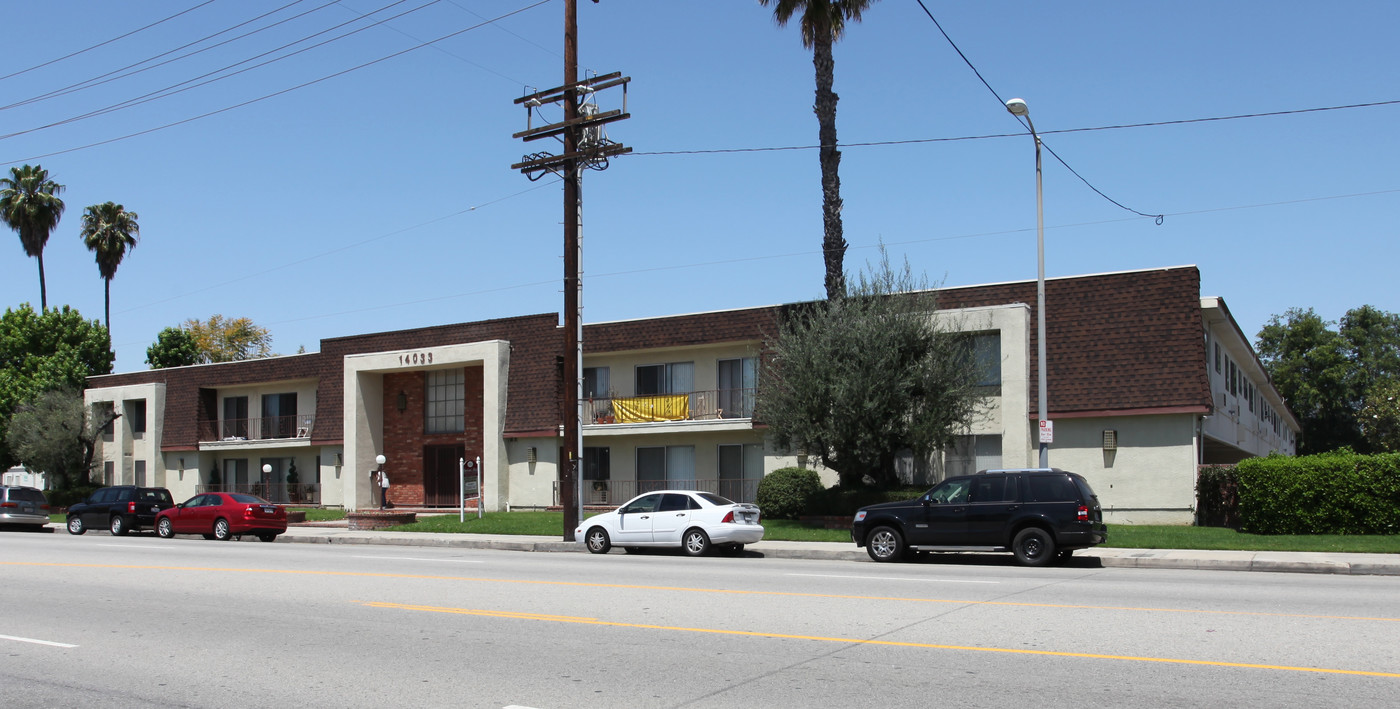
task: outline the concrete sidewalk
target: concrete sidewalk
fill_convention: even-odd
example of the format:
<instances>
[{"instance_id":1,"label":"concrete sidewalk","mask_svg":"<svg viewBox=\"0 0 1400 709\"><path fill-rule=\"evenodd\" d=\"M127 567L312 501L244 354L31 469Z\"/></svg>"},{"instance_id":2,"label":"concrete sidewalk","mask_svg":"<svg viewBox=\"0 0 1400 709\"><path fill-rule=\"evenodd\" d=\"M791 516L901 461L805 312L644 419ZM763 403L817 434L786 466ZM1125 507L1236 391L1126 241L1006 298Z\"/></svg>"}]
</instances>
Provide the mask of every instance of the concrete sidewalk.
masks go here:
<instances>
[{"instance_id":1,"label":"concrete sidewalk","mask_svg":"<svg viewBox=\"0 0 1400 709\"><path fill-rule=\"evenodd\" d=\"M1075 565L1100 565L1104 567L1122 567L1400 576L1400 554L1383 554L1123 549L1101 547L1074 552ZM397 532L380 530L352 531L343 526L293 525L278 540L297 543L356 544L486 549L535 552L584 552L582 545L563 541L558 537L534 536ZM746 547L745 555L767 558L826 559L871 562L864 550L851 543L764 541ZM1011 564L1011 556L1003 554L956 553L940 556L948 562Z\"/></svg>"}]
</instances>

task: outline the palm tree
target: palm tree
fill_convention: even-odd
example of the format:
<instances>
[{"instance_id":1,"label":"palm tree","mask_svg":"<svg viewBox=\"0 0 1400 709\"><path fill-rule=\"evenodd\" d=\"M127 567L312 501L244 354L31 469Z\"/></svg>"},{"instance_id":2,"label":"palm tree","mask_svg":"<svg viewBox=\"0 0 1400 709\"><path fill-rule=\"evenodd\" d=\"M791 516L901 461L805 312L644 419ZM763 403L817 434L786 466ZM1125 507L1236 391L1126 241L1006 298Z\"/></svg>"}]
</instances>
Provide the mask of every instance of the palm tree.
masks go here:
<instances>
[{"instance_id":1,"label":"palm tree","mask_svg":"<svg viewBox=\"0 0 1400 709\"><path fill-rule=\"evenodd\" d=\"M794 17L798 16L803 46L812 50L816 77L816 95L814 110L818 118L820 145L819 153L823 198L825 284L828 300L845 296L843 261L848 242L844 240L841 216L842 202L840 195L839 166L840 159L835 122L838 97L833 90L834 72L833 43L843 36L847 21L860 21L861 15L875 0L758 0L763 6L773 6L775 19L779 26L784 26Z\"/></svg>"},{"instance_id":2,"label":"palm tree","mask_svg":"<svg viewBox=\"0 0 1400 709\"><path fill-rule=\"evenodd\" d=\"M49 237L56 227L65 207L63 202L57 195L65 188L50 179L48 171L37 165L10 168L11 177L0 178L0 220L19 234L26 256L37 257L41 290L41 312L46 309L46 290L43 260L43 251Z\"/></svg>"},{"instance_id":3,"label":"palm tree","mask_svg":"<svg viewBox=\"0 0 1400 709\"><path fill-rule=\"evenodd\" d=\"M138 241L139 235L138 214L124 210L124 206L110 202L86 207L82 219L81 236L87 248L94 253L100 273L104 280L104 312L107 327L110 333L110 283L128 250L134 248Z\"/></svg>"}]
</instances>

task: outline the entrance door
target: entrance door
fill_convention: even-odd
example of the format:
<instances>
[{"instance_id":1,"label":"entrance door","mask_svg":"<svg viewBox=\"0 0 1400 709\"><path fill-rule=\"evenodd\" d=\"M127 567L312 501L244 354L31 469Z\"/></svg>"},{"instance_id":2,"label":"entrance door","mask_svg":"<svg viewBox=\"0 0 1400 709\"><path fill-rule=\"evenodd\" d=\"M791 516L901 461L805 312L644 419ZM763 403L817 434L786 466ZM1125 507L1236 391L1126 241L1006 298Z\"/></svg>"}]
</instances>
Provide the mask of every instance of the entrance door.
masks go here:
<instances>
[{"instance_id":1,"label":"entrance door","mask_svg":"<svg viewBox=\"0 0 1400 709\"><path fill-rule=\"evenodd\" d=\"M424 447L424 505L431 507L458 507L460 500L459 460L465 457L465 447L461 443L451 445L430 445Z\"/></svg>"}]
</instances>

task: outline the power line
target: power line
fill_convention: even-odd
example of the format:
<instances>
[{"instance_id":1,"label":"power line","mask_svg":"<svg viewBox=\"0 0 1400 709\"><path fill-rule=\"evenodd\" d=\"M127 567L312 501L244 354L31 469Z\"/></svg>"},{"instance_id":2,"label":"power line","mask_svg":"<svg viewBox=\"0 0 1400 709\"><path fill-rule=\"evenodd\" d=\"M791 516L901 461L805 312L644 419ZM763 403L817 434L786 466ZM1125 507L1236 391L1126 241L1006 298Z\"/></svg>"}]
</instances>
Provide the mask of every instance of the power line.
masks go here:
<instances>
[{"instance_id":1,"label":"power line","mask_svg":"<svg viewBox=\"0 0 1400 709\"><path fill-rule=\"evenodd\" d=\"M216 110L152 128L109 139L80 146L33 156L5 161L9 163L24 163L104 145L152 133L230 111L269 99L371 66L479 28L548 3L553 0L539 0L532 4L507 13L490 20L455 31L439 37L365 63L275 92Z\"/></svg>"},{"instance_id":2,"label":"power line","mask_svg":"<svg viewBox=\"0 0 1400 709\"><path fill-rule=\"evenodd\" d=\"M292 57L359 33L384 23L406 16L442 1L430 0L424 4L332 38L254 65L204 81L200 81L238 66L299 44L307 40L352 24L367 16L355 18L275 48L187 80L99 109L44 125L0 136L0 140L6 139L79 121L165 98L242 74ZM369 14L374 14L409 1L398 0Z\"/></svg>"},{"instance_id":3,"label":"power line","mask_svg":"<svg viewBox=\"0 0 1400 709\"><path fill-rule=\"evenodd\" d=\"M6 110L66 95L125 78L206 52L311 14L332 5L338 4L340 0L330 0L323 5L226 40L174 58L122 74L120 73L199 44L282 11L306 0L294 0L288 4L185 44L109 72L5 106L0 106L0 110Z\"/></svg>"},{"instance_id":4,"label":"power line","mask_svg":"<svg viewBox=\"0 0 1400 709\"><path fill-rule=\"evenodd\" d=\"M212 3L215 0L208 0L198 5L174 14L145 26L80 50L4 76L0 76L0 81L24 74L35 70L79 55L112 43L146 30Z\"/></svg>"},{"instance_id":5,"label":"power line","mask_svg":"<svg viewBox=\"0 0 1400 709\"><path fill-rule=\"evenodd\" d=\"M1041 139L1040 144L1063 166L1094 192L1119 207L1143 217L1155 218L1156 222L1160 225L1164 218L1163 214L1150 215L1129 207L1113 199L1100 190L1075 170L1048 145ZM952 39L924 4L923 0L916 0L934 25L986 88L997 100L999 105L1004 108L1006 102L986 80ZM1016 120L1025 124L1021 117L1017 116Z\"/></svg>"}]
</instances>

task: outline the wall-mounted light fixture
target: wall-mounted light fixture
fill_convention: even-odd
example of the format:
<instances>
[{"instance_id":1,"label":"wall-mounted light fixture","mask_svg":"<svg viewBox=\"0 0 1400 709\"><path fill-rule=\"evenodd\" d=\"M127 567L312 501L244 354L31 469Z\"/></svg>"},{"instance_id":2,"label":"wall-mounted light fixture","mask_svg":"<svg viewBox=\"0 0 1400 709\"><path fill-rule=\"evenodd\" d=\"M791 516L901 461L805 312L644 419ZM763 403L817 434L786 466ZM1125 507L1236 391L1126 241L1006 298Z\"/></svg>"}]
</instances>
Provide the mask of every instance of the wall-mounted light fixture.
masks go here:
<instances>
[{"instance_id":1,"label":"wall-mounted light fixture","mask_svg":"<svg viewBox=\"0 0 1400 709\"><path fill-rule=\"evenodd\" d=\"M397 396L397 410L401 413L405 412L408 404L406 392L401 390Z\"/></svg>"},{"instance_id":2,"label":"wall-mounted light fixture","mask_svg":"<svg viewBox=\"0 0 1400 709\"><path fill-rule=\"evenodd\" d=\"M1104 430L1102 445L1104 451L1116 451L1117 447L1117 434L1116 430Z\"/></svg>"},{"instance_id":3,"label":"wall-mounted light fixture","mask_svg":"<svg viewBox=\"0 0 1400 709\"><path fill-rule=\"evenodd\" d=\"M532 464L537 462L537 448L532 446L527 448L527 462Z\"/></svg>"}]
</instances>

